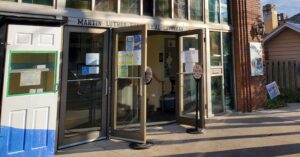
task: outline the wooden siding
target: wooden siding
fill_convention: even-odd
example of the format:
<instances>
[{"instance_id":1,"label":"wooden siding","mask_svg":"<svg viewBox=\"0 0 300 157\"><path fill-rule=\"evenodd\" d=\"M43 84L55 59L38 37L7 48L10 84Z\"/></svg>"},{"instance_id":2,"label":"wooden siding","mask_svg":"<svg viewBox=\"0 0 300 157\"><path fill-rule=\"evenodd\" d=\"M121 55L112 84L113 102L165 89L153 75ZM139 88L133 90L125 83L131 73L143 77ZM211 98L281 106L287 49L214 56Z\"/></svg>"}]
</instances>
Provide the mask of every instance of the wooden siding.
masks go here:
<instances>
[{"instance_id":1,"label":"wooden siding","mask_svg":"<svg viewBox=\"0 0 300 157\"><path fill-rule=\"evenodd\" d=\"M287 28L282 32L265 44L266 48L267 48L268 54L267 58L270 60L300 60L300 33L298 33L295 31L291 29Z\"/></svg>"}]
</instances>

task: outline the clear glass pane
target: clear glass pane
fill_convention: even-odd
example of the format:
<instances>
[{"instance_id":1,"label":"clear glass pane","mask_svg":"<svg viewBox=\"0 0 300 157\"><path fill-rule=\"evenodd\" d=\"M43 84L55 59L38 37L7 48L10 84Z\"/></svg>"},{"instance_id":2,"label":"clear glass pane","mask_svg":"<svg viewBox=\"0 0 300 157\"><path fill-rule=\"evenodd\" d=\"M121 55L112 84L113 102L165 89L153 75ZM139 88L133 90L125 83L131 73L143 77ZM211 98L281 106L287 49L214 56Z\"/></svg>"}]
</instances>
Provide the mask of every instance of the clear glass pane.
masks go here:
<instances>
[{"instance_id":1,"label":"clear glass pane","mask_svg":"<svg viewBox=\"0 0 300 157\"><path fill-rule=\"evenodd\" d=\"M143 15L153 16L153 0L143 0Z\"/></svg>"},{"instance_id":2,"label":"clear glass pane","mask_svg":"<svg viewBox=\"0 0 300 157\"><path fill-rule=\"evenodd\" d=\"M64 143L71 143L89 139L90 138L96 138L100 135L101 127L100 129L102 119L101 115L102 101L102 92L103 82L102 78L103 74L103 57L104 35L102 34L82 33L70 32L69 49L68 75L67 86L67 98L66 107L64 139ZM78 141L72 141L76 136Z\"/></svg>"},{"instance_id":3,"label":"clear glass pane","mask_svg":"<svg viewBox=\"0 0 300 157\"><path fill-rule=\"evenodd\" d=\"M199 48L198 35L194 35L192 36L184 37L182 38L183 42L183 51L181 55L182 60L184 57L184 61L181 61L183 65L182 64L184 74L183 75L183 87L184 85L183 94L184 103L183 110L183 116L191 116L195 115L196 103L196 82L194 78L193 79L192 70L193 66L195 63L199 63ZM198 53L196 54L192 53L194 52Z\"/></svg>"},{"instance_id":4,"label":"clear glass pane","mask_svg":"<svg viewBox=\"0 0 300 157\"><path fill-rule=\"evenodd\" d=\"M187 1L185 0L174 0L174 17L176 18L180 18L184 19L187 18Z\"/></svg>"},{"instance_id":5,"label":"clear glass pane","mask_svg":"<svg viewBox=\"0 0 300 157\"><path fill-rule=\"evenodd\" d=\"M91 0L66 0L66 7L69 8L84 9L91 9Z\"/></svg>"},{"instance_id":6,"label":"clear glass pane","mask_svg":"<svg viewBox=\"0 0 300 157\"><path fill-rule=\"evenodd\" d=\"M224 23L228 23L229 21L229 6L228 4L229 0L221 0L221 22Z\"/></svg>"},{"instance_id":7,"label":"clear glass pane","mask_svg":"<svg viewBox=\"0 0 300 157\"><path fill-rule=\"evenodd\" d=\"M211 59L211 66L222 66L222 60L221 51L221 47L220 43L221 33L219 32L210 32L210 43Z\"/></svg>"},{"instance_id":8,"label":"clear glass pane","mask_svg":"<svg viewBox=\"0 0 300 157\"><path fill-rule=\"evenodd\" d=\"M141 32L130 32L125 33L118 33L118 66L117 71L118 75L117 92L117 110L116 129L123 131L140 131L141 119L140 115L142 102L141 101L140 93L141 91L141 80L142 82L141 73L141 68L142 62L141 64L142 46L142 39Z\"/></svg>"},{"instance_id":9,"label":"clear glass pane","mask_svg":"<svg viewBox=\"0 0 300 157\"><path fill-rule=\"evenodd\" d=\"M140 0L121 0L121 13L139 14L140 14Z\"/></svg>"},{"instance_id":10,"label":"clear glass pane","mask_svg":"<svg viewBox=\"0 0 300 157\"><path fill-rule=\"evenodd\" d=\"M223 90L222 85L222 76L218 76L216 77L212 77L211 80L211 94L212 108L212 112L215 114L223 112L223 103L222 88Z\"/></svg>"},{"instance_id":11,"label":"clear glass pane","mask_svg":"<svg viewBox=\"0 0 300 157\"><path fill-rule=\"evenodd\" d=\"M27 3L36 4L47 5L52 6L53 4L53 0L22 0L22 2Z\"/></svg>"},{"instance_id":12,"label":"clear glass pane","mask_svg":"<svg viewBox=\"0 0 300 157\"><path fill-rule=\"evenodd\" d=\"M55 86L56 64L56 53L46 52L41 53L29 52L20 53L16 52L12 52L11 57L9 69L9 85L8 93L9 95L24 94L31 94L47 92L55 92Z\"/></svg>"},{"instance_id":13,"label":"clear glass pane","mask_svg":"<svg viewBox=\"0 0 300 157\"><path fill-rule=\"evenodd\" d=\"M219 23L220 12L219 9L220 8L219 5L219 0L209 0L209 20L210 22Z\"/></svg>"},{"instance_id":14,"label":"clear glass pane","mask_svg":"<svg viewBox=\"0 0 300 157\"><path fill-rule=\"evenodd\" d=\"M0 0L2 1L6 1L17 2L17 0Z\"/></svg>"},{"instance_id":15,"label":"clear glass pane","mask_svg":"<svg viewBox=\"0 0 300 157\"><path fill-rule=\"evenodd\" d=\"M227 109L232 110L235 108L234 99L234 75L233 65L232 46L232 38L231 33L223 33L223 53L224 71L224 87L225 103L225 107L226 105Z\"/></svg>"},{"instance_id":16,"label":"clear glass pane","mask_svg":"<svg viewBox=\"0 0 300 157\"><path fill-rule=\"evenodd\" d=\"M203 21L203 0L191 0L190 9L190 14L191 20L202 21Z\"/></svg>"},{"instance_id":17,"label":"clear glass pane","mask_svg":"<svg viewBox=\"0 0 300 157\"><path fill-rule=\"evenodd\" d=\"M156 2L155 6L156 10L155 11L155 15L161 17L170 18L171 16L171 0L158 0L154 1Z\"/></svg>"},{"instance_id":18,"label":"clear glass pane","mask_svg":"<svg viewBox=\"0 0 300 157\"><path fill-rule=\"evenodd\" d=\"M95 9L100 11L104 11L115 12L117 11L117 0L96 0L95 3L96 3L95 5Z\"/></svg>"}]
</instances>

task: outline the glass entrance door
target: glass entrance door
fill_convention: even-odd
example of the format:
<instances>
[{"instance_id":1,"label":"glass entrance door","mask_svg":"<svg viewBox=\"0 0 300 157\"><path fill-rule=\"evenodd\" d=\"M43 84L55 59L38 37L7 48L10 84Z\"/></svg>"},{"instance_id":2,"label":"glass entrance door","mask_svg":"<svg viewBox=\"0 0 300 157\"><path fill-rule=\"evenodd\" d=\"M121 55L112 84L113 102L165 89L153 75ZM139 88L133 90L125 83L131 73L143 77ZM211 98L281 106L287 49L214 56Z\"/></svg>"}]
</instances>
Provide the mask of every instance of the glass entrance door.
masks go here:
<instances>
[{"instance_id":1,"label":"glass entrance door","mask_svg":"<svg viewBox=\"0 0 300 157\"><path fill-rule=\"evenodd\" d=\"M204 56L202 52L203 48L202 43L203 43L202 30L191 30L193 31L181 32L178 38L179 48L179 82L177 88L177 98L178 102L177 117L177 122L182 124L191 125L195 125L196 101L196 82L193 76L193 65L197 64L201 65L204 70ZM203 103L204 97L203 82L205 77L203 75L200 82L199 91L199 101Z\"/></svg>"},{"instance_id":2,"label":"glass entrance door","mask_svg":"<svg viewBox=\"0 0 300 157\"><path fill-rule=\"evenodd\" d=\"M103 29L80 28L74 27L66 27L65 34L63 64L63 70L62 75L63 77L61 91L62 91L61 98L61 108L59 140L59 148L62 148L95 140L106 137L106 119L107 115L106 106L107 89L108 85L107 79L108 65L108 60L107 56L108 52L108 36L107 30Z\"/></svg>"},{"instance_id":3,"label":"glass entrance door","mask_svg":"<svg viewBox=\"0 0 300 157\"><path fill-rule=\"evenodd\" d=\"M135 142L144 143L146 142L146 85L144 82L146 65L147 47L146 49L147 30L145 24L140 26L134 26L123 28L118 28L114 30L114 52L113 56L114 60L113 67L113 100L112 113L111 136L113 137Z\"/></svg>"}]
</instances>

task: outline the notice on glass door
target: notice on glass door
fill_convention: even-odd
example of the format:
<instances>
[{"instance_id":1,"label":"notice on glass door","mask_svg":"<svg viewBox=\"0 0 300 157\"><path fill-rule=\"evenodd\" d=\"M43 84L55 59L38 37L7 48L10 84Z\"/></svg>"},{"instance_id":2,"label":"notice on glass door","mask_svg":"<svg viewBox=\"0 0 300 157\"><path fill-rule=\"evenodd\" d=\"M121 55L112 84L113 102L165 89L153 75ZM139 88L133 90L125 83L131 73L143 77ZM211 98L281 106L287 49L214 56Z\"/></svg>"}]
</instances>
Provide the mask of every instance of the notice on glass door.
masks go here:
<instances>
[{"instance_id":1,"label":"notice on glass door","mask_svg":"<svg viewBox=\"0 0 300 157\"><path fill-rule=\"evenodd\" d=\"M118 78L124 78L128 77L128 66L124 65L122 66L118 66Z\"/></svg>"},{"instance_id":2,"label":"notice on glass door","mask_svg":"<svg viewBox=\"0 0 300 157\"><path fill-rule=\"evenodd\" d=\"M29 70L27 71L23 71L19 74L21 75L20 78L20 86L31 86L40 85L41 83L41 71L39 70Z\"/></svg>"},{"instance_id":3,"label":"notice on glass door","mask_svg":"<svg viewBox=\"0 0 300 157\"><path fill-rule=\"evenodd\" d=\"M99 65L99 59L100 61L99 53L86 53L86 65Z\"/></svg>"},{"instance_id":4,"label":"notice on glass door","mask_svg":"<svg viewBox=\"0 0 300 157\"><path fill-rule=\"evenodd\" d=\"M199 57L198 50L194 49L191 49L187 51L182 51L181 54L181 63L198 63L199 61Z\"/></svg>"},{"instance_id":5,"label":"notice on glass door","mask_svg":"<svg viewBox=\"0 0 300 157\"><path fill-rule=\"evenodd\" d=\"M133 51L119 51L118 54L118 65L126 65L130 66L137 65L141 65L141 52L140 50L137 50Z\"/></svg>"}]
</instances>

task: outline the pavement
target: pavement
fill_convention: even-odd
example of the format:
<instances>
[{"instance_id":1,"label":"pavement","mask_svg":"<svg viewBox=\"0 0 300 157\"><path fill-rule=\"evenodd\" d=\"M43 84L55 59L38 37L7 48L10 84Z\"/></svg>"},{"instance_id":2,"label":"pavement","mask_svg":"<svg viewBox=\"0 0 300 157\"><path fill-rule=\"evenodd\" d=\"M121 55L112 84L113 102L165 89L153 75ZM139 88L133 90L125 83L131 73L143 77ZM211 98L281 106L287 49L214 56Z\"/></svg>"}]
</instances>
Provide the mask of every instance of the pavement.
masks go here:
<instances>
[{"instance_id":1,"label":"pavement","mask_svg":"<svg viewBox=\"0 0 300 157\"><path fill-rule=\"evenodd\" d=\"M206 134L199 134L195 135L184 132L189 126L174 124L148 128L147 138L155 144L150 149L142 150L133 150L128 147L128 142L116 140L106 140L78 146L62 150L55 156L60 157L145 157L231 157L271 157L275 156L294 157L300 157L300 104L290 104L286 107L274 110L262 110L249 113L229 113L211 118L207 120L206 130Z\"/></svg>"}]
</instances>

